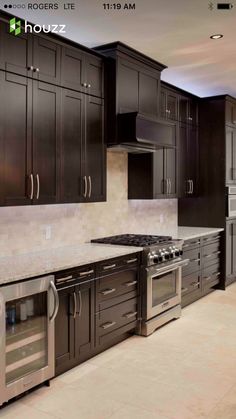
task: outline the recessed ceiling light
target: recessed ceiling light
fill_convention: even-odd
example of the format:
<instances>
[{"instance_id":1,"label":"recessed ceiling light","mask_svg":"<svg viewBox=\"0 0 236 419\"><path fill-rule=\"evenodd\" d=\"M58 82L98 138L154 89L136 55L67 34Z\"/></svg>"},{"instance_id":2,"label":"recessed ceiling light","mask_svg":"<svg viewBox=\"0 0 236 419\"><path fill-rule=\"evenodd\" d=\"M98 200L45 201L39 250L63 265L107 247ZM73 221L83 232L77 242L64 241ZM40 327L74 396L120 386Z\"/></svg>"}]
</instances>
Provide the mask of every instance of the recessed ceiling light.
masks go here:
<instances>
[{"instance_id":1,"label":"recessed ceiling light","mask_svg":"<svg viewBox=\"0 0 236 419\"><path fill-rule=\"evenodd\" d=\"M215 34L209 37L212 39L218 39L223 38L223 35L221 34Z\"/></svg>"}]
</instances>

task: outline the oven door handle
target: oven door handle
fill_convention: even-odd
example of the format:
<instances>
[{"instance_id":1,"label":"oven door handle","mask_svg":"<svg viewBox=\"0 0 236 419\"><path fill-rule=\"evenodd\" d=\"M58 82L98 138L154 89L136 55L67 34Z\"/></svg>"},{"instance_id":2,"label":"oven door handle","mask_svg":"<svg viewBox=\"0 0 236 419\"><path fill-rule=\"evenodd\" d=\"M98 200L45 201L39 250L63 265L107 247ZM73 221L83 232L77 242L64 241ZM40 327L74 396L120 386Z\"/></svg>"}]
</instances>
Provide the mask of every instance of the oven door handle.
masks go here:
<instances>
[{"instance_id":1,"label":"oven door handle","mask_svg":"<svg viewBox=\"0 0 236 419\"><path fill-rule=\"evenodd\" d=\"M153 270L151 270L152 273L159 274L167 273L177 269L184 266L187 266L189 262L189 259L184 259L186 260L182 260L174 264L170 265L167 267L160 268L156 268ZM149 274L150 272L150 268L146 268L146 270Z\"/></svg>"}]
</instances>

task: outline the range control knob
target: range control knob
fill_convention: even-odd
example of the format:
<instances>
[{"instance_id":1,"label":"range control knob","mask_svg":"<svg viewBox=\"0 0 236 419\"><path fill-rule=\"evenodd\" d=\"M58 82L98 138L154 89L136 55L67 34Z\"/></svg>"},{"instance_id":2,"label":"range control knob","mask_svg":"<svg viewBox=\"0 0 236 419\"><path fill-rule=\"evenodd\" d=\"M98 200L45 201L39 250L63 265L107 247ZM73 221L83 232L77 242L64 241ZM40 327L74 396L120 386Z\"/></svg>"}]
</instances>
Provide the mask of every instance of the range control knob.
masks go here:
<instances>
[{"instance_id":1,"label":"range control knob","mask_svg":"<svg viewBox=\"0 0 236 419\"><path fill-rule=\"evenodd\" d=\"M155 264L159 263L159 256L156 254L154 254L153 257L153 263Z\"/></svg>"},{"instance_id":2,"label":"range control knob","mask_svg":"<svg viewBox=\"0 0 236 419\"><path fill-rule=\"evenodd\" d=\"M178 257L180 256L180 251L178 250L175 251L175 256Z\"/></svg>"}]
</instances>

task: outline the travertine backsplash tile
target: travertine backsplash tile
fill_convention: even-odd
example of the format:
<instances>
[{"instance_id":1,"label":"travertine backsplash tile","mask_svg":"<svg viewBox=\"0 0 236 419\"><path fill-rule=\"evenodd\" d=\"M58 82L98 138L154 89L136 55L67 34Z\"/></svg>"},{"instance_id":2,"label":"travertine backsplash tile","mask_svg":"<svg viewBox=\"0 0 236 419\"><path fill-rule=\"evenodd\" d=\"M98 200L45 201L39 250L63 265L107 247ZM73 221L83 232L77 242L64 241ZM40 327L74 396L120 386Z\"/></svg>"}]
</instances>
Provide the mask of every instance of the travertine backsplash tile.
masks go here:
<instances>
[{"instance_id":1,"label":"travertine backsplash tile","mask_svg":"<svg viewBox=\"0 0 236 419\"><path fill-rule=\"evenodd\" d=\"M64 246L88 241L92 238L123 233L175 234L177 230L177 200L149 200L145 201L137 200L127 201L127 154L108 152L107 157L108 168L107 185L107 202L101 203L34 206L0 208L0 256L4 256ZM51 240L46 240L45 235L46 226L51 226Z\"/></svg>"}]
</instances>

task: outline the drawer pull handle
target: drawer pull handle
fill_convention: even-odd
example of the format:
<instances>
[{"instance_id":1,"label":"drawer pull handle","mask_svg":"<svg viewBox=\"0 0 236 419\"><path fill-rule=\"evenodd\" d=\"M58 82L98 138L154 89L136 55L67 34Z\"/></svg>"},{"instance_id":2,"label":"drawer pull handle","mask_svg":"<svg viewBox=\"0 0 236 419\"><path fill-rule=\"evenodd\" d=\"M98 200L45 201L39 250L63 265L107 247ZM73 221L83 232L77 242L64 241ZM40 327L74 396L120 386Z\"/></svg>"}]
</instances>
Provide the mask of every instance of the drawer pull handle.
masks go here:
<instances>
[{"instance_id":1,"label":"drawer pull handle","mask_svg":"<svg viewBox=\"0 0 236 419\"><path fill-rule=\"evenodd\" d=\"M128 319L133 317L137 315L137 311L135 312L130 312L123 315L123 317L126 317Z\"/></svg>"},{"instance_id":2,"label":"drawer pull handle","mask_svg":"<svg viewBox=\"0 0 236 419\"><path fill-rule=\"evenodd\" d=\"M127 264L133 263L137 261L139 259L135 258L133 259L131 259L127 260Z\"/></svg>"},{"instance_id":3,"label":"drawer pull handle","mask_svg":"<svg viewBox=\"0 0 236 419\"><path fill-rule=\"evenodd\" d=\"M113 265L108 265L103 267L104 271L105 270L111 269L116 267L116 264L111 264Z\"/></svg>"},{"instance_id":4,"label":"drawer pull handle","mask_svg":"<svg viewBox=\"0 0 236 419\"><path fill-rule=\"evenodd\" d=\"M204 277L205 281L209 281L211 278L211 276L207 276L209 277Z\"/></svg>"},{"instance_id":5,"label":"drawer pull handle","mask_svg":"<svg viewBox=\"0 0 236 419\"><path fill-rule=\"evenodd\" d=\"M94 270L88 270L90 271L81 272L80 271L79 276L82 276L89 275L94 273Z\"/></svg>"},{"instance_id":6,"label":"drawer pull handle","mask_svg":"<svg viewBox=\"0 0 236 419\"><path fill-rule=\"evenodd\" d=\"M124 283L125 286L130 287L136 284L137 284L137 280L135 280L133 281Z\"/></svg>"},{"instance_id":7,"label":"drawer pull handle","mask_svg":"<svg viewBox=\"0 0 236 419\"><path fill-rule=\"evenodd\" d=\"M214 252L212 254L204 256L206 257L204 258L209 258L213 256L221 253L221 251L218 251Z\"/></svg>"},{"instance_id":8,"label":"drawer pull handle","mask_svg":"<svg viewBox=\"0 0 236 419\"><path fill-rule=\"evenodd\" d=\"M217 275L215 276L218 276L222 273L219 272L215 274Z\"/></svg>"},{"instance_id":9,"label":"drawer pull handle","mask_svg":"<svg viewBox=\"0 0 236 419\"><path fill-rule=\"evenodd\" d=\"M186 292L187 290L188 292L188 288L181 288L182 293Z\"/></svg>"},{"instance_id":10,"label":"drawer pull handle","mask_svg":"<svg viewBox=\"0 0 236 419\"><path fill-rule=\"evenodd\" d=\"M183 248L185 248L189 247L189 244L185 244L184 243Z\"/></svg>"},{"instance_id":11,"label":"drawer pull handle","mask_svg":"<svg viewBox=\"0 0 236 419\"><path fill-rule=\"evenodd\" d=\"M105 296L106 295L110 294L116 291L116 289L114 288L109 288L111 289L107 289L99 292L101 293L101 294Z\"/></svg>"},{"instance_id":12,"label":"drawer pull handle","mask_svg":"<svg viewBox=\"0 0 236 419\"><path fill-rule=\"evenodd\" d=\"M200 282L195 283L194 281L193 283L190 284L195 288L197 288L200 284Z\"/></svg>"},{"instance_id":13,"label":"drawer pull handle","mask_svg":"<svg viewBox=\"0 0 236 419\"><path fill-rule=\"evenodd\" d=\"M193 259L189 261L191 262L200 262L200 258L196 259Z\"/></svg>"},{"instance_id":14,"label":"drawer pull handle","mask_svg":"<svg viewBox=\"0 0 236 419\"><path fill-rule=\"evenodd\" d=\"M111 322L108 322L100 326L101 327L105 330L109 328L114 326L116 323L115 321Z\"/></svg>"},{"instance_id":15,"label":"drawer pull handle","mask_svg":"<svg viewBox=\"0 0 236 419\"><path fill-rule=\"evenodd\" d=\"M66 281L71 280L73 279L73 275L68 275L68 276L61 278L56 279L56 283L62 282Z\"/></svg>"}]
</instances>

